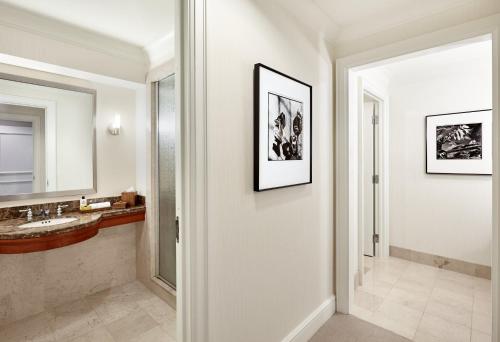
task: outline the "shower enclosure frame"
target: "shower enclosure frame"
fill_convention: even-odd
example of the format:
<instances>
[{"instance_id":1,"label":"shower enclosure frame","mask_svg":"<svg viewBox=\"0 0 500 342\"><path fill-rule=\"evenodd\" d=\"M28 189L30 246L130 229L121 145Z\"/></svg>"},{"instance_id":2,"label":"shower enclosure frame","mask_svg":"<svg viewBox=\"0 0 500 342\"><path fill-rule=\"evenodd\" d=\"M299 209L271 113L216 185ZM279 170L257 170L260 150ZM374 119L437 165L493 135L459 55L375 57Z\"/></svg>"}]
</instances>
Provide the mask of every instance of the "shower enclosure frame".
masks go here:
<instances>
[{"instance_id":1,"label":"shower enclosure frame","mask_svg":"<svg viewBox=\"0 0 500 342\"><path fill-rule=\"evenodd\" d=\"M177 289L179 284L172 284L160 276L160 241L159 237L160 231L160 217L159 212L160 208L159 173L159 136L158 132L159 114L159 100L158 96L159 88L159 83L163 80L171 76L175 77L176 73L165 68L169 71L160 72L150 83L151 89L151 153L152 167L151 171L152 183L152 202L151 200L153 223L154 226L152 232L155 235L151 237L153 242L151 246L153 249L152 253L153 261L151 265L152 280L171 294L177 297ZM181 172L180 167L180 125L179 114L176 107L176 146L175 150L176 196L176 216L179 217L180 191L179 193ZM177 240L176 257L176 274L179 270L179 263L180 259L178 242Z\"/></svg>"}]
</instances>

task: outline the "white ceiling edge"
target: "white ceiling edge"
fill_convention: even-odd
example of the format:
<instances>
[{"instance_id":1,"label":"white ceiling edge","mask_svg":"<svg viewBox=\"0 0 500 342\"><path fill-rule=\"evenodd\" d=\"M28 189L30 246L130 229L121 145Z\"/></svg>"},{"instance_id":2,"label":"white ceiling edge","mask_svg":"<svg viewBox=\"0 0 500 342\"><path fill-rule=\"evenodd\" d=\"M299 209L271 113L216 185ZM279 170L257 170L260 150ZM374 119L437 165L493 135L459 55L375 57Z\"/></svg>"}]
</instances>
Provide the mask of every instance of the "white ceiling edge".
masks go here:
<instances>
[{"instance_id":1,"label":"white ceiling edge","mask_svg":"<svg viewBox=\"0 0 500 342\"><path fill-rule=\"evenodd\" d=\"M175 36L174 32L170 32L162 38L148 45L144 48L149 60L149 70L161 65L170 60L174 59L175 55Z\"/></svg>"},{"instance_id":2,"label":"white ceiling edge","mask_svg":"<svg viewBox=\"0 0 500 342\"><path fill-rule=\"evenodd\" d=\"M279 7L295 18L302 26L322 35L325 41L330 44L334 44L341 28L316 4L312 1L294 0L275 0Z\"/></svg>"},{"instance_id":3,"label":"white ceiling edge","mask_svg":"<svg viewBox=\"0 0 500 342\"><path fill-rule=\"evenodd\" d=\"M493 21L497 20L496 16L500 13L500 1L496 3L482 6L474 5L467 5L412 21L384 30L368 34L358 34L359 38L349 37L345 32L339 36L335 43L330 45L331 49L330 51L336 58L340 58L356 54L360 52L369 50L376 49L382 45L388 45L411 38L421 36L447 28L487 18Z\"/></svg>"},{"instance_id":4,"label":"white ceiling edge","mask_svg":"<svg viewBox=\"0 0 500 342\"><path fill-rule=\"evenodd\" d=\"M53 64L33 60L16 56L0 53L0 63L35 70L59 75L71 77L97 83L135 90L145 90L146 84L117 78L71 68Z\"/></svg>"},{"instance_id":5,"label":"white ceiling edge","mask_svg":"<svg viewBox=\"0 0 500 342\"><path fill-rule=\"evenodd\" d=\"M385 17L381 17L373 16L368 20L365 18L355 23L342 27L336 39L335 44L339 44L369 36L378 33L416 22L424 18L429 18L443 14L447 14L460 12L475 11L487 7L489 4L479 1L472 2L469 0L464 0L451 6L441 6L431 11L425 11L423 10L418 13L413 10L407 13L394 13L395 20L387 21Z\"/></svg>"},{"instance_id":6,"label":"white ceiling edge","mask_svg":"<svg viewBox=\"0 0 500 342\"><path fill-rule=\"evenodd\" d=\"M42 16L4 4L0 4L0 25L1 25L70 44L124 59L144 65L148 65L148 59L143 48L139 46L134 45L106 36L83 29L75 26Z\"/></svg>"}]
</instances>

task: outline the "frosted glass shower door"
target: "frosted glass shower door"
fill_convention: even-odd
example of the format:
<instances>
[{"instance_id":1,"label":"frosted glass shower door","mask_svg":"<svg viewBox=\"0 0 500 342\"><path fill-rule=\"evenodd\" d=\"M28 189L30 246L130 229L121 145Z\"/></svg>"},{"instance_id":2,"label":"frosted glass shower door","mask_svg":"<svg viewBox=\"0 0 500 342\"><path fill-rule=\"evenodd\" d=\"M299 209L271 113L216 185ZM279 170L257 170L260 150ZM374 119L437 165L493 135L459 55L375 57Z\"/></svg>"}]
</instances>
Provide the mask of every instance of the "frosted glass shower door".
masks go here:
<instances>
[{"instance_id":1,"label":"frosted glass shower door","mask_svg":"<svg viewBox=\"0 0 500 342\"><path fill-rule=\"evenodd\" d=\"M158 126L158 174L159 200L158 258L158 274L160 278L175 288L176 284L176 241L177 237L176 208L176 153L176 125L175 102L175 76L172 75L158 82Z\"/></svg>"}]
</instances>

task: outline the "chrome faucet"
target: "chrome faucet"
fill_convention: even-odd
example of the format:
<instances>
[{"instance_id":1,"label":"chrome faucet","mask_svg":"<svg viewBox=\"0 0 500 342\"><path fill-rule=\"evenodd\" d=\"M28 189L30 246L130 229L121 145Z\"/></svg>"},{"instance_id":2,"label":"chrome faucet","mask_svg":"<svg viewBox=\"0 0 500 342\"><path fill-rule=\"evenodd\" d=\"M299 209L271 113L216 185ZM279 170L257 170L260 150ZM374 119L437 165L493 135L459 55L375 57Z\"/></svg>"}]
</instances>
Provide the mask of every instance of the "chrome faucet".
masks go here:
<instances>
[{"instance_id":1,"label":"chrome faucet","mask_svg":"<svg viewBox=\"0 0 500 342\"><path fill-rule=\"evenodd\" d=\"M68 205L63 205L59 204L57 208L57 217L61 217L62 215L63 209L68 207Z\"/></svg>"},{"instance_id":2,"label":"chrome faucet","mask_svg":"<svg viewBox=\"0 0 500 342\"><path fill-rule=\"evenodd\" d=\"M21 210L18 211L21 213L22 213L26 212L27 214L27 221L32 221L33 216L32 209L28 207L28 208Z\"/></svg>"},{"instance_id":3,"label":"chrome faucet","mask_svg":"<svg viewBox=\"0 0 500 342\"><path fill-rule=\"evenodd\" d=\"M50 213L50 209L41 209L38 215L39 216L41 216L43 218L49 218Z\"/></svg>"}]
</instances>

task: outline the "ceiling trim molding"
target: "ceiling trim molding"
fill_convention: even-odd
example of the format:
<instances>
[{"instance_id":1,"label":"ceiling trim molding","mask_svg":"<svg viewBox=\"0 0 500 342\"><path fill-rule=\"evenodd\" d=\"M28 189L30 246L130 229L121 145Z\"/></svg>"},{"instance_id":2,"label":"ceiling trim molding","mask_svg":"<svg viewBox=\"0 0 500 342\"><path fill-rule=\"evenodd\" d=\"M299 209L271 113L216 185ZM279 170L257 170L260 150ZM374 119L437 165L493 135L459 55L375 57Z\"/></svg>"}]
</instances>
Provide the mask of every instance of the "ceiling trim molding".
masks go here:
<instances>
[{"instance_id":1,"label":"ceiling trim molding","mask_svg":"<svg viewBox=\"0 0 500 342\"><path fill-rule=\"evenodd\" d=\"M152 69L163 64L168 61L174 59L175 55L175 36L173 31L156 41L144 47L144 50L147 55L149 59L149 68Z\"/></svg>"},{"instance_id":2,"label":"ceiling trim molding","mask_svg":"<svg viewBox=\"0 0 500 342\"><path fill-rule=\"evenodd\" d=\"M441 6L431 11L418 13L418 14L399 17L399 20L391 22L377 21L373 21L370 25L366 25L365 21L361 19L359 21L349 25L341 27L340 32L334 44L340 44L364 38L373 35L411 25L427 20L434 20L438 21L444 18L460 18L466 21L494 14L500 12L500 4L492 1L475 1L465 0L449 6Z\"/></svg>"},{"instance_id":3,"label":"ceiling trim molding","mask_svg":"<svg viewBox=\"0 0 500 342\"><path fill-rule=\"evenodd\" d=\"M21 57L0 53L0 63L17 67L34 70L47 73L60 75L77 79L108 85L130 89L135 90L144 90L146 84L119 78L76 69L59 65L52 64Z\"/></svg>"},{"instance_id":4,"label":"ceiling trim molding","mask_svg":"<svg viewBox=\"0 0 500 342\"><path fill-rule=\"evenodd\" d=\"M92 50L112 56L121 58L147 66L148 60L143 48L113 38L53 19L22 10L6 4L0 4L0 25L62 42L83 48Z\"/></svg>"}]
</instances>

